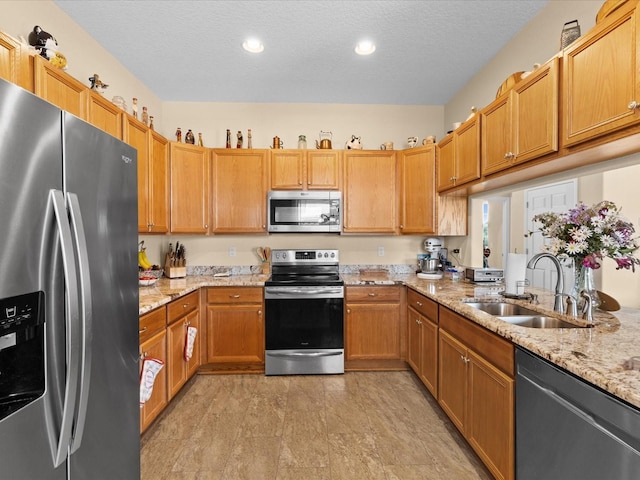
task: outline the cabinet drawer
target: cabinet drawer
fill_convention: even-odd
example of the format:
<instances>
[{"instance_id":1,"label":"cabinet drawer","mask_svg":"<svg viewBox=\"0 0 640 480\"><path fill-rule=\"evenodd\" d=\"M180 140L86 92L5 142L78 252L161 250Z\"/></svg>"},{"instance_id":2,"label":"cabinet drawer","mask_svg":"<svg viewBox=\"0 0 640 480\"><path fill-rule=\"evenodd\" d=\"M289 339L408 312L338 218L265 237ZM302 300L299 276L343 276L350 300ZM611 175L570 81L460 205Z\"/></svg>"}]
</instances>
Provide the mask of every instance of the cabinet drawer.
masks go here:
<instances>
[{"instance_id":1,"label":"cabinet drawer","mask_svg":"<svg viewBox=\"0 0 640 480\"><path fill-rule=\"evenodd\" d=\"M438 304L434 301L422 295L411 289L408 289L407 298L407 304L412 308L425 317L431 320L432 322L437 323L438 319Z\"/></svg>"},{"instance_id":2,"label":"cabinet drawer","mask_svg":"<svg viewBox=\"0 0 640 480\"><path fill-rule=\"evenodd\" d=\"M512 343L493 333L481 326L476 324L471 320L467 319L444 307L440 307L439 312L439 322L440 328L445 330L468 346L470 348L507 374L513 377L515 373L514 358L514 347Z\"/></svg>"},{"instance_id":3,"label":"cabinet drawer","mask_svg":"<svg viewBox=\"0 0 640 480\"><path fill-rule=\"evenodd\" d=\"M262 303L263 299L263 289L259 287L212 287L207 289L207 304L243 304Z\"/></svg>"},{"instance_id":4,"label":"cabinet drawer","mask_svg":"<svg viewBox=\"0 0 640 480\"><path fill-rule=\"evenodd\" d=\"M139 343L141 344L166 327L166 307L161 307L140 317L139 322Z\"/></svg>"},{"instance_id":5,"label":"cabinet drawer","mask_svg":"<svg viewBox=\"0 0 640 480\"><path fill-rule=\"evenodd\" d=\"M346 301L351 303L364 302L400 302L400 286L351 286L346 288Z\"/></svg>"},{"instance_id":6,"label":"cabinet drawer","mask_svg":"<svg viewBox=\"0 0 640 480\"><path fill-rule=\"evenodd\" d=\"M168 305L167 320L167 324L171 324L175 321L187 314L193 311L199 307L199 291L196 291L175 300Z\"/></svg>"}]
</instances>

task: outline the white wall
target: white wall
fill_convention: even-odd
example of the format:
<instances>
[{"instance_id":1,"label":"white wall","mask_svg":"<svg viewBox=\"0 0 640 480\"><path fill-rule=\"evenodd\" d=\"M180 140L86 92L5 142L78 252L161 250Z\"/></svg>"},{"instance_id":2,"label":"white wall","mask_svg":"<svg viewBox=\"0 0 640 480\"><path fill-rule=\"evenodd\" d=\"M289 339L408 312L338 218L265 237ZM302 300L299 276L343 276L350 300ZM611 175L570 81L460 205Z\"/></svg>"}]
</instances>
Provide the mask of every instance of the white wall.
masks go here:
<instances>
[{"instance_id":1,"label":"white wall","mask_svg":"<svg viewBox=\"0 0 640 480\"><path fill-rule=\"evenodd\" d=\"M68 63L66 72L90 87L89 77L96 73L109 86L103 95L110 100L116 95L123 96L130 110L134 96L139 99L139 113L143 106L148 106L149 115L154 115L154 125L159 131L162 127L161 109L162 105L160 99L134 76L116 59L56 5L50 0L33 1L25 0L18 1L4 0L0 2L0 29L17 39L21 36L26 40L36 24L56 38L60 52L66 57ZM96 2L96 8L102 8L101 3Z\"/></svg>"}]
</instances>

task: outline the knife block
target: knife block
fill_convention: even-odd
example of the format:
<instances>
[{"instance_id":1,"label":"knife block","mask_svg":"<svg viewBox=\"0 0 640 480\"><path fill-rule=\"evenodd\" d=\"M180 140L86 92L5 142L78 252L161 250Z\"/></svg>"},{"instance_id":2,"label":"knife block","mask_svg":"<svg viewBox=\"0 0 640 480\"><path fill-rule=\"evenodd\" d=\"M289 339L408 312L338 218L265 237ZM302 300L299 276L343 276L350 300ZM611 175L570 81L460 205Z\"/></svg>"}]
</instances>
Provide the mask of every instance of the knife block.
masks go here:
<instances>
[{"instance_id":1,"label":"knife block","mask_svg":"<svg viewBox=\"0 0 640 480\"><path fill-rule=\"evenodd\" d=\"M165 266L164 273L166 277L171 278L181 278L186 277L186 267L169 266Z\"/></svg>"}]
</instances>

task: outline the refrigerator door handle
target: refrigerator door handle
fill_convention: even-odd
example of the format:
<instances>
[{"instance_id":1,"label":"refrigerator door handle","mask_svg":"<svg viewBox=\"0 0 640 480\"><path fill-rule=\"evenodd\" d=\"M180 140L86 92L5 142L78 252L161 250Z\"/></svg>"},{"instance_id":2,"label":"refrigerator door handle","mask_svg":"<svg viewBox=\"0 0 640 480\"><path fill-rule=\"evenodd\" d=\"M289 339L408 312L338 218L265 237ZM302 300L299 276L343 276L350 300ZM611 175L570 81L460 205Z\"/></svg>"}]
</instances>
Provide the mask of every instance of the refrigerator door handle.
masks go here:
<instances>
[{"instance_id":1,"label":"refrigerator door handle","mask_svg":"<svg viewBox=\"0 0 640 480\"><path fill-rule=\"evenodd\" d=\"M65 283L66 309L65 316L66 338L66 372L62 418L58 440L54 455L54 467L57 468L65 462L68 455L68 449L73 429L79 378L78 376L79 364L78 360L81 344L78 332L80 328L79 310L78 287L71 232L63 192L56 190L50 190L50 199L53 209L59 237L62 256L62 264ZM65 372L65 365L60 365L58 371Z\"/></svg>"},{"instance_id":2,"label":"refrigerator door handle","mask_svg":"<svg viewBox=\"0 0 640 480\"><path fill-rule=\"evenodd\" d=\"M84 430L88 402L91 368L92 316L92 304L89 259L85 233L79 201L76 194L67 192L67 196L72 232L76 250L76 257L79 275L80 303L81 307L80 318L82 328L80 368L80 380L78 402L73 437L71 447L72 454L80 447Z\"/></svg>"}]
</instances>

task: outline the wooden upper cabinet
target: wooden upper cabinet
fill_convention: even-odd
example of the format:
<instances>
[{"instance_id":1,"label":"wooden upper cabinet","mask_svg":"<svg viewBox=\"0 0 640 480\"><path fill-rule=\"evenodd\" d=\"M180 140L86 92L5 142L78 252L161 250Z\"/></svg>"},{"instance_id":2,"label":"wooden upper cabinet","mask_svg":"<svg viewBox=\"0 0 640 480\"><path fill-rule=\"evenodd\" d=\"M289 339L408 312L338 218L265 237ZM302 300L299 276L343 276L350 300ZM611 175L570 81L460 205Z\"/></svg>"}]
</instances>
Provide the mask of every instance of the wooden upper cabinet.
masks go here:
<instances>
[{"instance_id":1,"label":"wooden upper cabinet","mask_svg":"<svg viewBox=\"0 0 640 480\"><path fill-rule=\"evenodd\" d=\"M271 178L270 188L274 190L338 190L340 186L340 151L334 150L287 150L275 149L270 152Z\"/></svg>"},{"instance_id":2,"label":"wooden upper cabinet","mask_svg":"<svg viewBox=\"0 0 640 480\"><path fill-rule=\"evenodd\" d=\"M487 175L558 150L558 81L559 59L555 57L551 61L533 72L506 94L498 98L481 112L482 152L482 174Z\"/></svg>"},{"instance_id":3,"label":"wooden upper cabinet","mask_svg":"<svg viewBox=\"0 0 640 480\"><path fill-rule=\"evenodd\" d=\"M19 41L0 31L0 77L21 87L30 91L33 91L33 83L29 69L29 56L25 49Z\"/></svg>"},{"instance_id":4,"label":"wooden upper cabinet","mask_svg":"<svg viewBox=\"0 0 640 480\"><path fill-rule=\"evenodd\" d=\"M166 233L170 231L169 212L169 141L164 137L153 130L149 130L149 147L148 186L147 209L148 219L147 221L149 233Z\"/></svg>"},{"instance_id":5,"label":"wooden upper cabinet","mask_svg":"<svg viewBox=\"0 0 640 480\"><path fill-rule=\"evenodd\" d=\"M397 228L396 211L397 198L396 175L396 156L394 151L355 151L349 150L344 152L344 207L343 232L348 233L395 233Z\"/></svg>"},{"instance_id":6,"label":"wooden upper cabinet","mask_svg":"<svg viewBox=\"0 0 640 480\"><path fill-rule=\"evenodd\" d=\"M317 150L310 150L306 151L306 179L307 181L306 188L310 190L316 189L321 190L339 190L341 186L341 167L340 169L341 152L336 150L326 150L321 149Z\"/></svg>"},{"instance_id":7,"label":"wooden upper cabinet","mask_svg":"<svg viewBox=\"0 0 640 480\"><path fill-rule=\"evenodd\" d=\"M400 234L431 234L435 232L435 155L436 147L434 143L433 145L418 147L399 152L400 191L399 199L400 213Z\"/></svg>"},{"instance_id":8,"label":"wooden upper cabinet","mask_svg":"<svg viewBox=\"0 0 640 480\"><path fill-rule=\"evenodd\" d=\"M183 233L206 234L209 230L210 216L209 212L210 196L210 162L208 150L203 147L182 143L170 142L170 207L171 233Z\"/></svg>"},{"instance_id":9,"label":"wooden upper cabinet","mask_svg":"<svg viewBox=\"0 0 640 480\"><path fill-rule=\"evenodd\" d=\"M564 146L572 146L640 122L640 35L638 21L638 12L635 8L636 2L629 2L618 11L575 42L563 51L563 71L562 78L563 98L562 102L563 122L562 142Z\"/></svg>"},{"instance_id":10,"label":"wooden upper cabinet","mask_svg":"<svg viewBox=\"0 0 640 480\"><path fill-rule=\"evenodd\" d=\"M269 173L268 150L250 149L212 149L211 153L212 157L212 193L213 203L212 233L266 233L266 205Z\"/></svg>"},{"instance_id":11,"label":"wooden upper cabinet","mask_svg":"<svg viewBox=\"0 0 640 480\"><path fill-rule=\"evenodd\" d=\"M124 111L98 93L93 91L89 91L88 100L88 110L87 121L98 128L117 138L122 139L123 117Z\"/></svg>"},{"instance_id":12,"label":"wooden upper cabinet","mask_svg":"<svg viewBox=\"0 0 640 480\"><path fill-rule=\"evenodd\" d=\"M88 87L57 67L53 66L50 62L39 56L34 56L35 82L35 94L62 109L67 111L80 118L87 119L87 107L89 92Z\"/></svg>"},{"instance_id":13,"label":"wooden upper cabinet","mask_svg":"<svg viewBox=\"0 0 640 480\"><path fill-rule=\"evenodd\" d=\"M123 115L122 136L124 142L137 150L138 176L138 231L146 234L149 230L149 221L148 207L150 195L149 177L150 173L149 166L149 150L148 127L133 117L128 115Z\"/></svg>"},{"instance_id":14,"label":"wooden upper cabinet","mask_svg":"<svg viewBox=\"0 0 640 480\"><path fill-rule=\"evenodd\" d=\"M480 127L479 116L475 115L472 119L466 121L450 135L441 141L438 146L440 150L437 161L437 190L442 191L456 187L480 178Z\"/></svg>"}]
</instances>

